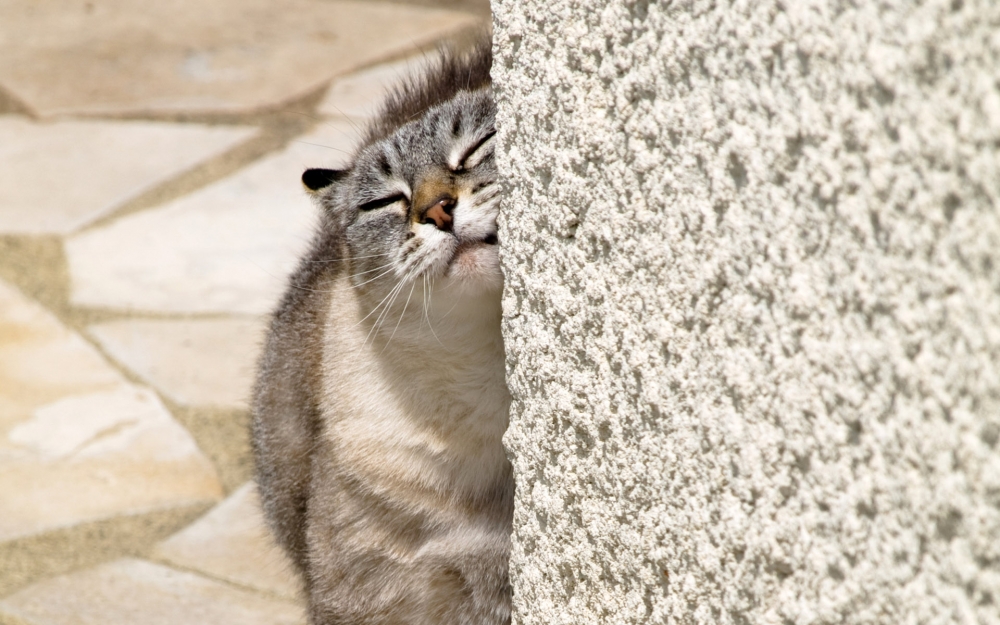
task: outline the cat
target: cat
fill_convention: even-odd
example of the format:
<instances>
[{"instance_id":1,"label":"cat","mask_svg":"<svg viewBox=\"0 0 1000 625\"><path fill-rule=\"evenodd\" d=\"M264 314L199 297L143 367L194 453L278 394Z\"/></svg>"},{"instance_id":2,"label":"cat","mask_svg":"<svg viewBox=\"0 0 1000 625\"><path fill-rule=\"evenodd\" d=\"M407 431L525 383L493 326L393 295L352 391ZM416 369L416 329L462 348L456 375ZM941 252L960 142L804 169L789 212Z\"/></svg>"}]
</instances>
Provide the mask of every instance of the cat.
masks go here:
<instances>
[{"instance_id":1,"label":"cat","mask_svg":"<svg viewBox=\"0 0 1000 625\"><path fill-rule=\"evenodd\" d=\"M495 136L490 44L486 40L467 53L444 52L420 77L406 81L391 92L346 169L308 169L301 179L322 210L319 230L274 314L259 366L252 404L252 435L258 488L269 527L303 576L311 624L509 624L511 589L507 573L514 490L512 474L501 440L508 423L509 394L504 379L504 351L500 329L502 278L498 255L497 217L500 198L494 154Z\"/></svg>"}]
</instances>

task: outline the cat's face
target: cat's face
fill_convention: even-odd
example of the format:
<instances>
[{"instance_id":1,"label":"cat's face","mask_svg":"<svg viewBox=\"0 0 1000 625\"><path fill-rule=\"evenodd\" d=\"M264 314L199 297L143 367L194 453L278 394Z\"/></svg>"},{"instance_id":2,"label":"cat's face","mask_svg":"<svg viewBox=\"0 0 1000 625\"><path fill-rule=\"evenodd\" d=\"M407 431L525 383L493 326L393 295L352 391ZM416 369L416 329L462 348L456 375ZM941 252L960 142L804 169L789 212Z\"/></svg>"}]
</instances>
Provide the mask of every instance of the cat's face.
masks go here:
<instances>
[{"instance_id":1,"label":"cat's face","mask_svg":"<svg viewBox=\"0 0 1000 625\"><path fill-rule=\"evenodd\" d=\"M494 152L494 106L488 89L461 93L453 99L429 110L423 116L399 128L395 133L360 150L350 170L329 176L337 181L325 191L324 204L336 214L344 228L353 284L368 295L390 296L394 290L404 295L413 288L446 287L470 295L498 295L502 286L497 249L497 219L499 199ZM307 186L323 186L322 174L311 174L320 180L309 181L309 171L303 179Z\"/></svg>"}]
</instances>

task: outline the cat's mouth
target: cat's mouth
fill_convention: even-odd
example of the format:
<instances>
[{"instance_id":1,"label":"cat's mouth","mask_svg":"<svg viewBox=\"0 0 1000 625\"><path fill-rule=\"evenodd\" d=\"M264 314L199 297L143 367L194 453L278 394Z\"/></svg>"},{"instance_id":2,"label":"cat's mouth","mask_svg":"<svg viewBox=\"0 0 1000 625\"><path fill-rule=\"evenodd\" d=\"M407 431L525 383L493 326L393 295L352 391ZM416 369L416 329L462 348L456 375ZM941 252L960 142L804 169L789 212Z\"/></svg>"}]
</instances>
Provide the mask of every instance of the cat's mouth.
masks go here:
<instances>
[{"instance_id":1,"label":"cat's mouth","mask_svg":"<svg viewBox=\"0 0 1000 625\"><path fill-rule=\"evenodd\" d=\"M497 233L490 233L480 239L463 241L456 247L453 255L448 265L448 275L455 277L482 277L484 273L489 274L497 262L496 246L498 242Z\"/></svg>"},{"instance_id":2,"label":"cat's mouth","mask_svg":"<svg viewBox=\"0 0 1000 625\"><path fill-rule=\"evenodd\" d=\"M444 276L457 280L462 283L475 288L487 287L491 293L502 287L502 275L499 264L498 244L499 240L496 232L490 232L478 238L471 238L460 240L445 268Z\"/></svg>"},{"instance_id":3,"label":"cat's mouth","mask_svg":"<svg viewBox=\"0 0 1000 625\"><path fill-rule=\"evenodd\" d=\"M494 246L498 244L498 237L496 233L490 233L481 239L461 242L456 248L453 258L457 258L465 252L481 247L490 246Z\"/></svg>"}]
</instances>

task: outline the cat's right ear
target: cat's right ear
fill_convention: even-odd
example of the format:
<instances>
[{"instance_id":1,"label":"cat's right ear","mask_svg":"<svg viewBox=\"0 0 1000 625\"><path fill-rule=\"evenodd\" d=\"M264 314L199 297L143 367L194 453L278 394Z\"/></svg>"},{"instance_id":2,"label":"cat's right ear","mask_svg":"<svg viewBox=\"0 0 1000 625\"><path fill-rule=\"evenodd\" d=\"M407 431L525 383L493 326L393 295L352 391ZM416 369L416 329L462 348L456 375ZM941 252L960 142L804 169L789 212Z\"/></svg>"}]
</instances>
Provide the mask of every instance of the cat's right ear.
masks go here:
<instances>
[{"instance_id":1,"label":"cat's right ear","mask_svg":"<svg viewBox=\"0 0 1000 625\"><path fill-rule=\"evenodd\" d=\"M344 170L316 169L308 169L302 175L302 182L310 194L316 194L331 185L346 177L348 171Z\"/></svg>"}]
</instances>

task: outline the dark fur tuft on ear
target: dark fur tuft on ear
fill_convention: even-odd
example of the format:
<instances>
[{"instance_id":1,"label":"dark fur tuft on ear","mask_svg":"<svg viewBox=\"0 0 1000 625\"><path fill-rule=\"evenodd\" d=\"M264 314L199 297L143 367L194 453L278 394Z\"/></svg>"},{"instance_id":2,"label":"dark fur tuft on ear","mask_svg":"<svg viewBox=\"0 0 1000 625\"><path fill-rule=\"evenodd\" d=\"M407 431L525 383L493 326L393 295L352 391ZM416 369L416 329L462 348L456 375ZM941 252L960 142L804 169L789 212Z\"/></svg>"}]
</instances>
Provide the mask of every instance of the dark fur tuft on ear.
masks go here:
<instances>
[{"instance_id":1,"label":"dark fur tuft on ear","mask_svg":"<svg viewBox=\"0 0 1000 625\"><path fill-rule=\"evenodd\" d=\"M331 185L341 179L346 175L346 171L340 170L319 169L307 169L302 175L302 183L312 192L318 191Z\"/></svg>"}]
</instances>

